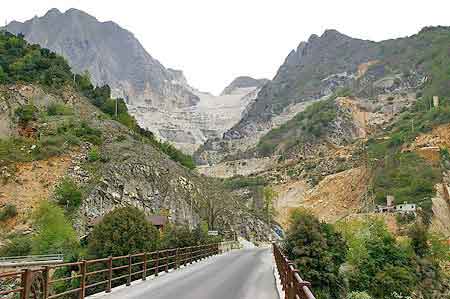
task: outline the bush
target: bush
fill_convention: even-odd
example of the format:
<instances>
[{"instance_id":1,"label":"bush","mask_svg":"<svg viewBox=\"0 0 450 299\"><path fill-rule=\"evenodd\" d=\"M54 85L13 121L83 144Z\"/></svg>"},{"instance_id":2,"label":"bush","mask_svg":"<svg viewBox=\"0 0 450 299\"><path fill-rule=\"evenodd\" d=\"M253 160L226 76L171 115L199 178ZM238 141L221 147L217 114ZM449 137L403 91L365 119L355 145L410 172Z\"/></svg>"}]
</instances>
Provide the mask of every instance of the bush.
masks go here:
<instances>
[{"instance_id":1,"label":"bush","mask_svg":"<svg viewBox=\"0 0 450 299\"><path fill-rule=\"evenodd\" d=\"M70 223L66 218L62 209L55 205L47 201L43 201L33 213L33 226L36 232L32 240L32 250L33 254L53 254L57 253L72 254L78 250L78 242L76 234Z\"/></svg>"},{"instance_id":2,"label":"bush","mask_svg":"<svg viewBox=\"0 0 450 299\"><path fill-rule=\"evenodd\" d=\"M158 246L159 232L154 226L147 221L143 212L134 207L118 208L107 214L98 225L95 226L88 240L88 251L91 255L96 257L119 256L129 254L155 250Z\"/></svg>"},{"instance_id":3,"label":"bush","mask_svg":"<svg viewBox=\"0 0 450 299\"><path fill-rule=\"evenodd\" d=\"M54 103L49 104L47 107L47 114L50 116L65 115L69 115L73 114L73 110L69 107L63 104L54 102Z\"/></svg>"},{"instance_id":4,"label":"bush","mask_svg":"<svg viewBox=\"0 0 450 299\"><path fill-rule=\"evenodd\" d=\"M19 107L15 110L15 114L18 119L19 123L26 124L30 121L36 119L36 114L38 110L35 106L31 104L27 104Z\"/></svg>"},{"instance_id":5,"label":"bush","mask_svg":"<svg viewBox=\"0 0 450 299\"><path fill-rule=\"evenodd\" d=\"M17 215L17 209L15 205L11 204L6 204L6 206L1 209L0 212L0 222L3 221L5 221L14 217Z\"/></svg>"},{"instance_id":6,"label":"bush","mask_svg":"<svg viewBox=\"0 0 450 299\"><path fill-rule=\"evenodd\" d=\"M0 256L23 256L28 255L30 254L32 250L31 241L31 236L27 235L13 235L8 238L9 242L4 246L0 249Z\"/></svg>"},{"instance_id":7,"label":"bush","mask_svg":"<svg viewBox=\"0 0 450 299\"><path fill-rule=\"evenodd\" d=\"M311 214L304 210L297 210L292 213L289 226L283 246L287 257L294 262L300 271L303 278L311 282L314 289L320 290L320 294L319 299L326 298L340 298L343 291L342 284L342 278L339 273L339 268L345 261L347 250L347 246L340 233L336 232L332 225L321 222Z\"/></svg>"},{"instance_id":8,"label":"bush","mask_svg":"<svg viewBox=\"0 0 450 299\"><path fill-rule=\"evenodd\" d=\"M76 183L71 180L72 179L64 178L60 184L56 187L55 192L56 197L59 204L64 207L68 210L73 210L79 207L82 201L82 193Z\"/></svg>"},{"instance_id":9,"label":"bush","mask_svg":"<svg viewBox=\"0 0 450 299\"><path fill-rule=\"evenodd\" d=\"M98 161L101 157L100 158L100 153L97 146L96 148L95 146L89 150L87 158L89 162L93 162Z\"/></svg>"}]
</instances>

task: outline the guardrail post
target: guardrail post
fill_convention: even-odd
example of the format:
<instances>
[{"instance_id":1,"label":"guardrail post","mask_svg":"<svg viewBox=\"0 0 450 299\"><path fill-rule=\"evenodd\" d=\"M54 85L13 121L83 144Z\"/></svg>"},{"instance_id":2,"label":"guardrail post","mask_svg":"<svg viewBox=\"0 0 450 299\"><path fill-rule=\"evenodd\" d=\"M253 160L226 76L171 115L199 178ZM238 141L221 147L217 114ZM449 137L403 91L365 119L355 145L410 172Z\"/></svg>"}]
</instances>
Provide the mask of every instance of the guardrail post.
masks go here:
<instances>
[{"instance_id":1,"label":"guardrail post","mask_svg":"<svg viewBox=\"0 0 450 299\"><path fill-rule=\"evenodd\" d=\"M128 256L128 276L126 286L130 286L131 284L131 277L132 269L131 265L132 257L130 253Z\"/></svg>"},{"instance_id":2,"label":"guardrail post","mask_svg":"<svg viewBox=\"0 0 450 299\"><path fill-rule=\"evenodd\" d=\"M80 265L81 271L80 276L81 274L80 281L80 286L79 299L84 299L85 297L86 276L86 260L82 260Z\"/></svg>"},{"instance_id":3,"label":"guardrail post","mask_svg":"<svg viewBox=\"0 0 450 299\"><path fill-rule=\"evenodd\" d=\"M168 272L169 268L168 270L169 262L169 251L170 250L166 251L165 262L165 272L168 273L169 271Z\"/></svg>"},{"instance_id":4,"label":"guardrail post","mask_svg":"<svg viewBox=\"0 0 450 299\"><path fill-rule=\"evenodd\" d=\"M112 288L112 276L113 272L112 267L113 269L113 260L111 255L108 260L108 279L106 288L105 292L108 293L110 293Z\"/></svg>"},{"instance_id":5,"label":"guardrail post","mask_svg":"<svg viewBox=\"0 0 450 299\"><path fill-rule=\"evenodd\" d=\"M50 273L50 268L49 266L45 266L43 272L44 281L43 292L43 299L47 299L49 296L49 291Z\"/></svg>"},{"instance_id":6,"label":"guardrail post","mask_svg":"<svg viewBox=\"0 0 450 299\"><path fill-rule=\"evenodd\" d=\"M143 269L142 280L144 280L145 282L147 275L147 252L144 252L143 259Z\"/></svg>"},{"instance_id":7,"label":"guardrail post","mask_svg":"<svg viewBox=\"0 0 450 299\"><path fill-rule=\"evenodd\" d=\"M23 289L21 295L21 299L28 299L30 295L32 279L32 273L30 269L25 269L23 273L22 271L21 281L22 287Z\"/></svg>"},{"instance_id":8,"label":"guardrail post","mask_svg":"<svg viewBox=\"0 0 450 299\"><path fill-rule=\"evenodd\" d=\"M156 257L155 272L155 277L157 277L159 272L159 251L156 251Z\"/></svg>"},{"instance_id":9,"label":"guardrail post","mask_svg":"<svg viewBox=\"0 0 450 299\"><path fill-rule=\"evenodd\" d=\"M175 269L178 269L178 253L179 249L177 247L175 255Z\"/></svg>"}]
</instances>

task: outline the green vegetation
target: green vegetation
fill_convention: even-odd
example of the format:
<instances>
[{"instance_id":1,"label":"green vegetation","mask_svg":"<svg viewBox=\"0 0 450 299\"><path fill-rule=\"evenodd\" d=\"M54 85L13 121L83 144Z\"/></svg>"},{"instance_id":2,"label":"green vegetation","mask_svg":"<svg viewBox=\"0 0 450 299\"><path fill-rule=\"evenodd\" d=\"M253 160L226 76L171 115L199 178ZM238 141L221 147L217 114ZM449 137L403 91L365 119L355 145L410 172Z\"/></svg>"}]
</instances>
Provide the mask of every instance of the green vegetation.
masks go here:
<instances>
[{"instance_id":1,"label":"green vegetation","mask_svg":"<svg viewBox=\"0 0 450 299\"><path fill-rule=\"evenodd\" d=\"M88 245L88 251L90 255L98 257L115 256L125 255L131 253L137 253L145 251L153 251L158 247L159 237L159 232L154 226L147 221L143 212L133 207L117 208L105 216L99 224L95 226L89 238Z\"/></svg>"},{"instance_id":2,"label":"green vegetation","mask_svg":"<svg viewBox=\"0 0 450 299\"><path fill-rule=\"evenodd\" d=\"M344 237L349 248L346 263L347 270L344 275L348 281L349 292L366 292L374 298L387 299L406 298L414 293L421 298L431 298L445 289L445 284L439 264L447 258L450 251L450 247L441 241L437 242L442 249L434 249L432 238L423 225L415 224L409 232L410 239L406 240L402 239L396 240L394 236L388 231L382 219L374 219L356 220L339 223L337 227ZM434 256L430 253L434 251L442 253Z\"/></svg>"},{"instance_id":3,"label":"green vegetation","mask_svg":"<svg viewBox=\"0 0 450 299\"><path fill-rule=\"evenodd\" d=\"M131 130L145 137L155 147L166 154L173 160L191 169L196 168L192 157L183 153L168 143L161 143L149 132L139 127L134 117L129 114L125 101L121 99L111 99L111 88L107 85L100 87L94 87L87 72L83 74L73 74L67 62L60 56L38 45L30 45L24 40L22 35L15 36L7 32L0 32L0 84L6 84L19 82L30 83L36 83L53 90L59 90L65 86L70 86L88 98L90 102L110 117L126 126ZM37 108L32 105L25 105L18 108L15 112L20 122L24 125L30 121L36 119ZM62 104L52 103L47 108L48 116L63 115L72 115L71 109ZM59 154L56 145L49 150L53 154Z\"/></svg>"},{"instance_id":4,"label":"green vegetation","mask_svg":"<svg viewBox=\"0 0 450 299\"><path fill-rule=\"evenodd\" d=\"M31 254L32 248L32 243L31 236L29 235L18 235L14 234L9 236L8 237L8 241L6 245L0 248L0 256L23 256Z\"/></svg>"},{"instance_id":5,"label":"green vegetation","mask_svg":"<svg viewBox=\"0 0 450 299\"><path fill-rule=\"evenodd\" d=\"M35 140L31 138L15 137L4 139L0 139L0 166L15 162L25 162L44 159L61 154L73 145L79 145L81 141L84 141L99 145L102 141L102 134L100 130L92 128L85 122L71 120L59 124L55 127L42 131L39 137Z\"/></svg>"},{"instance_id":6,"label":"green vegetation","mask_svg":"<svg viewBox=\"0 0 450 299\"><path fill-rule=\"evenodd\" d=\"M31 104L27 104L29 105L24 105L20 107L15 110L15 115L18 119L19 123L25 124L32 120L35 120L36 118L36 114L38 109L33 105Z\"/></svg>"},{"instance_id":7,"label":"green vegetation","mask_svg":"<svg viewBox=\"0 0 450 299\"><path fill-rule=\"evenodd\" d=\"M224 184L227 189L234 190L249 187L265 186L267 184L264 178L262 177L252 177L238 176L234 176L236 177L229 178L224 180Z\"/></svg>"},{"instance_id":8,"label":"green vegetation","mask_svg":"<svg viewBox=\"0 0 450 299\"><path fill-rule=\"evenodd\" d=\"M11 204L7 204L2 208L0 210L0 222L6 221L16 216L17 214L17 209L15 205Z\"/></svg>"},{"instance_id":9,"label":"green vegetation","mask_svg":"<svg viewBox=\"0 0 450 299\"><path fill-rule=\"evenodd\" d=\"M82 201L82 193L80 189L75 182L68 178L64 178L61 182L55 189L55 195L57 200L59 204L69 211L72 211L79 207Z\"/></svg>"},{"instance_id":10,"label":"green vegetation","mask_svg":"<svg viewBox=\"0 0 450 299\"><path fill-rule=\"evenodd\" d=\"M291 222L283 245L287 257L294 262L298 269L301 269L301 276L306 280L311 282L317 299L341 298L344 291L342 278L339 272L339 267L345 262L347 247L340 233L336 232L332 225L321 222L311 214L304 210L298 210L291 214Z\"/></svg>"},{"instance_id":11,"label":"green vegetation","mask_svg":"<svg viewBox=\"0 0 450 299\"><path fill-rule=\"evenodd\" d=\"M58 103L54 102L56 103L52 103L47 106L47 114L50 116L59 116L72 115L73 113L73 109L64 104Z\"/></svg>"},{"instance_id":12,"label":"green vegetation","mask_svg":"<svg viewBox=\"0 0 450 299\"><path fill-rule=\"evenodd\" d=\"M257 146L257 151L262 155L266 156L274 153L280 145L284 145L284 150L301 143L311 141L323 135L330 124L336 117L336 111L337 107L335 101L336 95L329 99L315 103L307 107L304 111L299 113L293 118L278 128L273 129L261 138Z\"/></svg>"},{"instance_id":13,"label":"green vegetation","mask_svg":"<svg viewBox=\"0 0 450 299\"><path fill-rule=\"evenodd\" d=\"M89 150L87 158L89 162L94 162L100 160L101 156L98 147L93 146L90 150Z\"/></svg>"},{"instance_id":14,"label":"green vegetation","mask_svg":"<svg viewBox=\"0 0 450 299\"><path fill-rule=\"evenodd\" d=\"M63 253L69 255L74 254L78 248L78 240L75 232L70 222L65 218L64 211L57 206L47 201L43 201L33 214L33 226L36 232L32 239L32 254L46 254Z\"/></svg>"},{"instance_id":15,"label":"green vegetation","mask_svg":"<svg viewBox=\"0 0 450 299\"><path fill-rule=\"evenodd\" d=\"M347 295L346 299L372 299L372 297L368 294L365 292L352 292Z\"/></svg>"},{"instance_id":16,"label":"green vegetation","mask_svg":"<svg viewBox=\"0 0 450 299\"><path fill-rule=\"evenodd\" d=\"M431 199L435 192L434 185L439 182L441 177L439 169L431 165L414 153L397 153L386 156L381 165L374 170L374 176L373 187L376 197L376 201L380 204L384 204L387 195L395 195L395 203L400 204L404 202L414 203L423 209L428 219L431 215Z\"/></svg>"}]
</instances>

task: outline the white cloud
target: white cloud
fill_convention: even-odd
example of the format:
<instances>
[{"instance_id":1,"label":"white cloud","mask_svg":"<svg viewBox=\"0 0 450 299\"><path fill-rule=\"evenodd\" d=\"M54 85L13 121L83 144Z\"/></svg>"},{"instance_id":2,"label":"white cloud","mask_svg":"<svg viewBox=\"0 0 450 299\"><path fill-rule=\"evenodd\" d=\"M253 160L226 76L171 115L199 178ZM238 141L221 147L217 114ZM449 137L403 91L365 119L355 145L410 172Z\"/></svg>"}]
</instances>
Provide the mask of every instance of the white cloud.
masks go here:
<instances>
[{"instance_id":1,"label":"white cloud","mask_svg":"<svg viewBox=\"0 0 450 299\"><path fill-rule=\"evenodd\" d=\"M367 39L378 40L399 37L414 34L423 27L429 25L449 25L450 21L448 14L450 3L445 0L411 1L397 0L358 1L354 0L329 1L247 0L131 0L124 1L108 0L17 0L11 1L1 0L0 20L26 20L36 15L42 16L49 9L55 7L63 11L73 7L83 10L95 16L102 21L112 20L134 33L151 55L161 61L165 66L182 69L193 86L201 89L218 93L236 76L243 75L272 78L289 51L297 46L300 41L305 40L313 33L320 35L325 29L332 28L351 36Z\"/></svg>"}]
</instances>

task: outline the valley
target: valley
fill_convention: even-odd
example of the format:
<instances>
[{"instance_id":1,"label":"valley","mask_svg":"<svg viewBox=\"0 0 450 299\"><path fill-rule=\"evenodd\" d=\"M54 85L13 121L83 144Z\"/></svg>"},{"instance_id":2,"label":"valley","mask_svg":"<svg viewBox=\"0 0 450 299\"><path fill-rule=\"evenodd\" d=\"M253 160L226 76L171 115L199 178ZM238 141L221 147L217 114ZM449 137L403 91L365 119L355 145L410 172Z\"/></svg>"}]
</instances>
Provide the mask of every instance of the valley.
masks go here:
<instances>
[{"instance_id":1,"label":"valley","mask_svg":"<svg viewBox=\"0 0 450 299\"><path fill-rule=\"evenodd\" d=\"M450 152L450 74L450 27L426 27L412 36L375 42L350 37L335 30L325 30L321 36L314 34L289 53L272 80L238 76L218 95L200 91L189 84L182 71L165 67L148 53L133 34L113 22L102 22L77 8L63 12L53 8L43 16L23 22L10 22L0 34L0 255L23 255L62 252L72 260L129 254L128 243L133 245L133 253L210 244L229 239L262 245L279 240L286 254L312 283L318 299L415 299L448 298L450 287Z\"/></svg>"}]
</instances>

